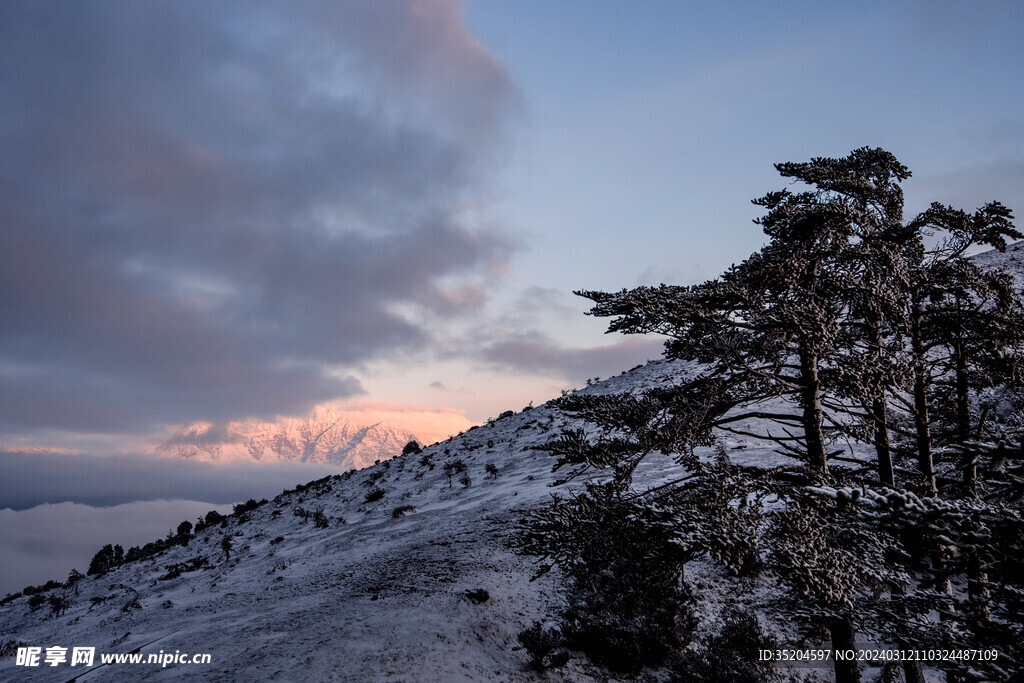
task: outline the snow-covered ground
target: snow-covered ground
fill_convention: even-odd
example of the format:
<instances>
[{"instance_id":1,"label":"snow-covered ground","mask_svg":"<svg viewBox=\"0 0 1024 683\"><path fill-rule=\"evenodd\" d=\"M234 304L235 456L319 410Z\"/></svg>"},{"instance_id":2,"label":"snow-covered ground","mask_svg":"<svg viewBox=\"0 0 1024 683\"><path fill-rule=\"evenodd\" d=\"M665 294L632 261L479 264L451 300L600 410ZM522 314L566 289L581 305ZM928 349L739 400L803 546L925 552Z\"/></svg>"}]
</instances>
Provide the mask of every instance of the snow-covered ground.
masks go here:
<instances>
[{"instance_id":1,"label":"snow-covered ground","mask_svg":"<svg viewBox=\"0 0 1024 683\"><path fill-rule=\"evenodd\" d=\"M9 680L83 681L190 678L205 680L431 680L534 680L541 676L525 669L528 657L517 641L518 632L559 612L561 593L557 571L533 583L534 563L510 550L509 540L525 510L547 502L553 492L552 458L534 448L573 423L552 403L497 420L424 450L285 494L220 527L204 529L185 547L177 546L147 560L125 564L105 575L86 578L66 592L72 603L63 615L54 617L46 604L33 611L25 595L0 607L0 679ZM676 380L693 370L685 364L656 361L580 391L597 394L641 389ZM688 580L702 600L703 628L713 628L718 608L738 597L721 571L706 563L687 567ZM16 666L17 647L51 648L96 647L94 666ZM100 653L210 653L210 664L100 664ZM730 436L725 439L734 462L765 465L784 460L767 441ZM543 677L548 680L609 680L606 673L579 658ZM679 472L669 458L660 457L638 471L638 483L650 485ZM1023 250L1012 244L1007 264L1018 272ZM197 568L170 579L169 567L191 562ZM850 443L847 454L870 459L870 448ZM445 463L463 462L466 471L446 475ZM327 528L314 524L313 513L323 510ZM754 421L741 427L757 432L765 426ZM230 558L222 547L223 538L230 538Z\"/></svg>"},{"instance_id":2,"label":"snow-covered ground","mask_svg":"<svg viewBox=\"0 0 1024 683\"><path fill-rule=\"evenodd\" d=\"M67 612L55 618L47 604L33 611L24 596L0 608L0 643L7 647L0 663L0 679L67 680L78 674L81 680L194 677L206 680L528 680L537 676L524 670L528 657L519 647L517 633L558 610L558 578L555 572L533 583L534 563L510 550L507 543L524 509L546 502L552 493L551 457L531 448L547 440L568 423L553 407L546 405L497 420L430 448L284 495L246 514L248 520L203 530L185 547L177 546L147 560L125 564L107 574L80 580ZM83 666L16 667L14 651L20 645L48 648L90 646L96 646L95 670L82 677ZM99 653L126 653L141 647L142 653L211 653L211 664L100 665ZM581 391L600 393L647 386L673 377L672 364L657 362ZM576 660L556 675L579 680L602 676ZM169 566L204 559L203 567L166 580ZM471 483L464 485L458 472L449 481L444 464L462 460ZM325 529L297 515L300 508L310 515L321 508L329 523ZM489 597L478 605L466 593L483 589ZM221 547L224 536L231 539L230 560ZM385 492L379 500L366 502L373 489ZM403 515L394 510L412 505Z\"/></svg>"}]
</instances>

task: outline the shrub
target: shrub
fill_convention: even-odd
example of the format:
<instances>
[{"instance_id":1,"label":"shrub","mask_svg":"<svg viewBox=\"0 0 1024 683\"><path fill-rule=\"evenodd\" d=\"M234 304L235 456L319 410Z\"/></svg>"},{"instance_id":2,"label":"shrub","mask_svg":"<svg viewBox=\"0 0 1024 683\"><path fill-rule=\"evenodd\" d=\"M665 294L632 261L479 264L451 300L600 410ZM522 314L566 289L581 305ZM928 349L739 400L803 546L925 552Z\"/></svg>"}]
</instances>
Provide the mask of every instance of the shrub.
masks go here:
<instances>
[{"instance_id":1,"label":"shrub","mask_svg":"<svg viewBox=\"0 0 1024 683\"><path fill-rule=\"evenodd\" d=\"M385 490L377 487L375 487L368 491L365 497L365 502L370 503L375 502L381 500L385 496L386 492Z\"/></svg>"},{"instance_id":2,"label":"shrub","mask_svg":"<svg viewBox=\"0 0 1024 683\"><path fill-rule=\"evenodd\" d=\"M687 651L673 671L681 680L698 680L710 683L758 683L764 681L778 680L779 676L770 662L759 661L760 650L776 648L777 644L762 631L755 615L735 608L723 615L725 623L720 634L707 639L703 647Z\"/></svg>"},{"instance_id":3,"label":"shrub","mask_svg":"<svg viewBox=\"0 0 1024 683\"><path fill-rule=\"evenodd\" d=\"M260 501L257 501L253 499L250 499L244 503L234 505L233 509L232 516L239 517L250 511L255 509L268 502L265 498Z\"/></svg>"},{"instance_id":4,"label":"shrub","mask_svg":"<svg viewBox=\"0 0 1024 683\"><path fill-rule=\"evenodd\" d=\"M536 622L533 626L518 633L518 640L523 647L531 656L529 667L538 672L542 672L549 668L557 668L568 662L568 654L564 648L564 641L559 632L553 629L545 629L540 622Z\"/></svg>"},{"instance_id":5,"label":"shrub","mask_svg":"<svg viewBox=\"0 0 1024 683\"><path fill-rule=\"evenodd\" d=\"M468 474L469 473L463 473L459 480L460 484L464 487L469 487L472 483L472 481Z\"/></svg>"},{"instance_id":6,"label":"shrub","mask_svg":"<svg viewBox=\"0 0 1024 683\"><path fill-rule=\"evenodd\" d=\"M329 528L329 519L325 514L322 506L318 506L313 514L314 523L316 528Z\"/></svg>"},{"instance_id":7,"label":"shrub","mask_svg":"<svg viewBox=\"0 0 1024 683\"><path fill-rule=\"evenodd\" d=\"M226 518L215 510L209 510L204 517L195 524L194 530L197 534L204 529L210 527L215 526L222 523Z\"/></svg>"},{"instance_id":8,"label":"shrub","mask_svg":"<svg viewBox=\"0 0 1024 683\"><path fill-rule=\"evenodd\" d=\"M488 477L493 479L497 479L498 475L498 469L493 463L489 463L484 467Z\"/></svg>"},{"instance_id":9,"label":"shrub","mask_svg":"<svg viewBox=\"0 0 1024 683\"><path fill-rule=\"evenodd\" d=\"M37 593L30 596L28 601L28 605L31 610L35 611L45 603L47 599L42 593Z\"/></svg>"},{"instance_id":10,"label":"shrub","mask_svg":"<svg viewBox=\"0 0 1024 683\"><path fill-rule=\"evenodd\" d=\"M230 559L230 554L232 547L232 540L230 536L225 535L222 538L220 546L225 554L226 561Z\"/></svg>"},{"instance_id":11,"label":"shrub","mask_svg":"<svg viewBox=\"0 0 1024 683\"><path fill-rule=\"evenodd\" d=\"M403 505L395 508L392 513L392 519L398 519L402 517L407 513L415 511L415 506L411 505Z\"/></svg>"},{"instance_id":12,"label":"shrub","mask_svg":"<svg viewBox=\"0 0 1024 683\"><path fill-rule=\"evenodd\" d=\"M171 564L166 567L167 573L159 577L158 580L163 581L171 580L178 577L183 573L196 571L208 565L206 558L201 556L197 556L185 562Z\"/></svg>"},{"instance_id":13,"label":"shrub","mask_svg":"<svg viewBox=\"0 0 1024 683\"><path fill-rule=\"evenodd\" d=\"M88 575L104 574L124 562L124 557L123 548L119 545L114 546L108 544L101 548L92 559L88 571Z\"/></svg>"},{"instance_id":14,"label":"shrub","mask_svg":"<svg viewBox=\"0 0 1024 683\"><path fill-rule=\"evenodd\" d=\"M74 588L77 595L78 593L78 588L77 586L78 582L85 578L85 575L80 572L76 569L72 569L64 586L66 588Z\"/></svg>"},{"instance_id":15,"label":"shrub","mask_svg":"<svg viewBox=\"0 0 1024 683\"><path fill-rule=\"evenodd\" d=\"M55 619L66 612L67 608L71 606L71 601L63 595L51 594L48 599L48 602L51 609L51 614Z\"/></svg>"},{"instance_id":16,"label":"shrub","mask_svg":"<svg viewBox=\"0 0 1024 683\"><path fill-rule=\"evenodd\" d=\"M272 545L279 544L285 540L286 539L282 536L278 536L271 540L270 543Z\"/></svg>"},{"instance_id":17,"label":"shrub","mask_svg":"<svg viewBox=\"0 0 1024 683\"><path fill-rule=\"evenodd\" d=\"M401 454L403 455L417 454L422 452L422 448L420 444L415 440L410 440L403 448Z\"/></svg>"},{"instance_id":18,"label":"shrub","mask_svg":"<svg viewBox=\"0 0 1024 683\"><path fill-rule=\"evenodd\" d=\"M572 580L573 591L562 631L568 646L617 672L635 673L645 666L661 665L668 655L688 644L692 629L691 598L681 580L684 563L697 551L679 546L663 511L623 497L614 486L590 484L585 493L567 500L557 499L550 508L535 513L520 547L526 552L550 559Z\"/></svg>"}]
</instances>

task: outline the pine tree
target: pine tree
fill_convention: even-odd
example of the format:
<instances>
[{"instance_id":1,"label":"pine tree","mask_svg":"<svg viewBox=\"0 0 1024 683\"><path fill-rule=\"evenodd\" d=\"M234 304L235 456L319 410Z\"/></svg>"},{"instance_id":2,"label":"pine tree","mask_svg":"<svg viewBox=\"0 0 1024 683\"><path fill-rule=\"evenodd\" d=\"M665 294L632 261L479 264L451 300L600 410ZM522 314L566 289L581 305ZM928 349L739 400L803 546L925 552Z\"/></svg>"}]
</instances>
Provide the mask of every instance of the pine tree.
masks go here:
<instances>
[{"instance_id":1,"label":"pine tree","mask_svg":"<svg viewBox=\"0 0 1024 683\"><path fill-rule=\"evenodd\" d=\"M661 558L665 577L677 575L685 593L685 564L699 556L710 557L740 579L766 573L788 589L788 600L756 606L783 622L827 630L835 648L851 648L856 630L867 628L883 642L917 649L999 646L1003 661L937 663L952 677L1008 678L1020 669L1024 631L1019 618L1022 590L1024 469L1016 442L992 446L970 440L984 433L985 415L973 415L971 400L985 387L1018 385L1024 308L1006 276L982 271L964 257L970 247L981 243L1005 249L1005 237L1019 237L1004 206L993 202L972 216L938 205L904 225L899 184L910 172L885 151L863 148L844 158L776 165L782 175L803 182L811 190L774 192L754 201L767 212L758 222L771 240L760 251L714 280L688 287L661 285L613 293L577 291L594 302L591 314L612 318L608 331L664 334L668 358L696 361L673 385L622 395L568 395L559 400L561 409L589 425L559 434L540 447L557 458L554 470L569 469L561 484L591 469L609 476L538 514L528 526L526 549L555 563L582 590L605 624L627 604L603 594L628 548L632 557ZM892 436L916 436L919 467L928 495L940 492L932 455L935 444L949 445L961 461L966 490L988 497L946 500L936 495L921 496L896 482ZM770 439L805 463L769 469L733 466L725 449L712 461L695 449L713 444L717 430ZM842 432L875 445L877 478L863 471L829 467L828 438ZM662 453L683 467L678 478L652 489L636 488L633 475L644 460ZM749 433L736 425L751 417L774 422L769 434ZM890 422L901 403L915 423L912 434ZM836 662L836 680L858 681L856 665ZM765 400L786 397L800 412L766 409ZM926 250L926 231L939 231L944 240ZM922 680L919 666L906 665L907 680ZM948 589L954 581L966 583L967 597Z\"/></svg>"},{"instance_id":2,"label":"pine tree","mask_svg":"<svg viewBox=\"0 0 1024 683\"><path fill-rule=\"evenodd\" d=\"M767 211L757 222L771 240L762 250L713 281L690 287L646 287L614 293L576 292L596 302L589 314L614 318L608 330L629 333L657 332L671 337L666 345L668 357L706 362L736 407L753 406L778 395L792 398L802 412L762 416L777 422L783 434L767 435L788 452L804 459L821 475L828 476L827 431L843 428L850 406L841 399L858 392L871 419L883 482L893 480L886 412L886 393L895 382L886 372L881 340L896 324L890 319L898 308L900 284L907 278L903 245L911 234L902 223L903 199L899 184L910 172L885 150L862 148L841 159L818 158L806 163L777 163L779 174L803 183L810 189L795 193L784 189L753 200ZM876 373L875 379L851 386L851 348L866 348L870 363L860 364ZM724 420L715 426L729 430Z\"/></svg>"},{"instance_id":3,"label":"pine tree","mask_svg":"<svg viewBox=\"0 0 1024 683\"><path fill-rule=\"evenodd\" d=\"M1019 380L1020 366L1016 356L1024 345L1024 304L1006 274L984 271L964 255L974 245L988 245L1005 252L1007 238L1024 238L1013 226L1011 211L994 201L972 214L935 203L911 223L917 231L942 231L947 239L923 256L911 271L910 332L914 372L914 416L917 429L919 461L932 491L937 491L932 463L933 444L963 444L979 435L972 426L971 395L977 390ZM962 464L963 493L974 495L976 475L973 462ZM930 409L931 393L939 395L938 405L950 407L938 413ZM942 433L936 434L930 422L939 418Z\"/></svg>"}]
</instances>

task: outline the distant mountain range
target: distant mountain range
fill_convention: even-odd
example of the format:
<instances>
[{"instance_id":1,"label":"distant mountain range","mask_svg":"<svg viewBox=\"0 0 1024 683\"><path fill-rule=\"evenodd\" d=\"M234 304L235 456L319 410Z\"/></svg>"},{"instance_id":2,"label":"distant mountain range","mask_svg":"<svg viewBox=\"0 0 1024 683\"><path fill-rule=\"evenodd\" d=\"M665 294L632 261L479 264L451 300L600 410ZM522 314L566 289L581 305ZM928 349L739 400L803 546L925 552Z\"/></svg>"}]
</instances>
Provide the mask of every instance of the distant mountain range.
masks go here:
<instances>
[{"instance_id":1,"label":"distant mountain range","mask_svg":"<svg viewBox=\"0 0 1024 683\"><path fill-rule=\"evenodd\" d=\"M157 449L158 453L184 458L214 461L250 459L265 462L296 462L336 465L340 467L360 469L397 456L410 440L424 441L412 432L386 421L370 423L361 422L344 413L328 407L318 407L311 416L283 418L274 423L258 422L231 422L224 425L197 423L184 428Z\"/></svg>"}]
</instances>

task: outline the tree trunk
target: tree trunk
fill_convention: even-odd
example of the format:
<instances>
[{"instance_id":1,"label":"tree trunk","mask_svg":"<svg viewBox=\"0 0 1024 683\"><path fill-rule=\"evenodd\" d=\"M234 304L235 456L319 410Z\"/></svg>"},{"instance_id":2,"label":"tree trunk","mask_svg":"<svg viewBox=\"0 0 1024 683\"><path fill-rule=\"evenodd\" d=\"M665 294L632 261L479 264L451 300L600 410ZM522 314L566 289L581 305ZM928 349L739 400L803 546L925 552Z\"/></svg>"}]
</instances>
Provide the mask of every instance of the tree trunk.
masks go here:
<instances>
[{"instance_id":1,"label":"tree trunk","mask_svg":"<svg viewBox=\"0 0 1024 683\"><path fill-rule=\"evenodd\" d=\"M956 387L957 431L957 442L962 444L971 439L970 418L969 383L966 353L961 343L953 346ZM964 496L974 496L976 492L976 484L977 472L976 459L972 458L962 466Z\"/></svg>"},{"instance_id":2,"label":"tree trunk","mask_svg":"<svg viewBox=\"0 0 1024 683\"><path fill-rule=\"evenodd\" d=\"M828 472L822 428L823 418L818 370L818 359L816 351L809 342L800 342L800 354L803 413L802 420L804 428L806 444L810 465L818 470L823 476L827 476Z\"/></svg>"},{"instance_id":3,"label":"tree trunk","mask_svg":"<svg viewBox=\"0 0 1024 683\"><path fill-rule=\"evenodd\" d=\"M926 485L933 496L938 492L931 445L929 419L928 400L926 391L927 385L926 363L921 325L923 314L923 305L915 301L911 317L911 335L914 377L914 417L917 436L918 466L925 478Z\"/></svg>"},{"instance_id":4,"label":"tree trunk","mask_svg":"<svg viewBox=\"0 0 1024 683\"><path fill-rule=\"evenodd\" d=\"M887 408L884 387L872 400L871 413L874 430L874 445L876 449L879 478L882 483L891 487L895 487L890 441L887 423ZM882 352L883 341L882 337L880 315L873 305L869 310L867 317L867 324L870 337L871 349L870 353L872 365L877 372L881 372L881 367L885 362Z\"/></svg>"},{"instance_id":5,"label":"tree trunk","mask_svg":"<svg viewBox=\"0 0 1024 683\"><path fill-rule=\"evenodd\" d=\"M990 598L990 592L988 584L988 575L977 552L969 553L967 568L967 580L968 596L977 607L978 618L985 621L991 621L991 612L989 604Z\"/></svg>"},{"instance_id":6,"label":"tree trunk","mask_svg":"<svg viewBox=\"0 0 1024 683\"><path fill-rule=\"evenodd\" d=\"M860 683L860 673L858 664L856 660L849 660L841 661L842 657L836 657L836 652L855 651L854 632L852 620L848 617L836 617L831 620L829 625L833 652L835 683Z\"/></svg>"},{"instance_id":7,"label":"tree trunk","mask_svg":"<svg viewBox=\"0 0 1024 683\"><path fill-rule=\"evenodd\" d=\"M885 399L881 397L874 400L872 407L872 417L875 425L874 442L877 454L879 478L884 485L895 487L893 466L889 436L887 425L887 407Z\"/></svg>"},{"instance_id":8,"label":"tree trunk","mask_svg":"<svg viewBox=\"0 0 1024 683\"><path fill-rule=\"evenodd\" d=\"M904 674L905 683L926 683L920 662L911 660L904 660L902 666ZM897 583L890 585L891 596L895 600L899 600L906 596L904 585ZM905 606L901 605L896 609L896 613L905 616L906 612ZM899 647L905 650L909 650L910 646L904 642L900 642Z\"/></svg>"}]
</instances>

